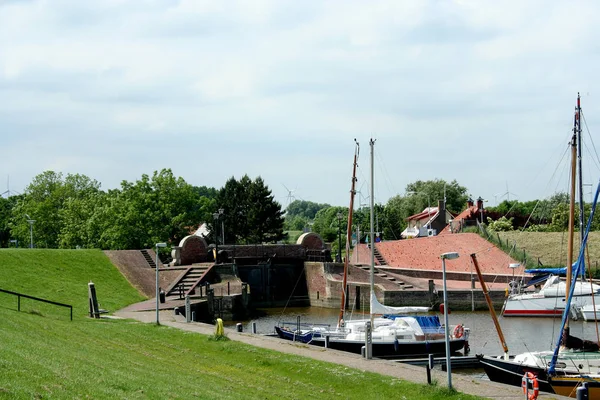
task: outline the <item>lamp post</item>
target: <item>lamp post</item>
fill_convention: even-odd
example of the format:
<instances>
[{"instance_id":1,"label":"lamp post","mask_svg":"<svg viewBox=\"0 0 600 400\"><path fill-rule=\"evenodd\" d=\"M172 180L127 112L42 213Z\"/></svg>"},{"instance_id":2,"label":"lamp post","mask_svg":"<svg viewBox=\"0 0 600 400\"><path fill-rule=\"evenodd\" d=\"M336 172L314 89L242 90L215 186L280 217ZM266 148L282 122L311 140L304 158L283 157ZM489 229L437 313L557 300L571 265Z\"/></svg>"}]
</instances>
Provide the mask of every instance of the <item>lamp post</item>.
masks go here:
<instances>
[{"instance_id":1,"label":"lamp post","mask_svg":"<svg viewBox=\"0 0 600 400\"><path fill-rule=\"evenodd\" d=\"M442 259L443 277L443 287L444 295L443 299L444 303L444 314L445 336L445 340L446 362L447 372L448 388L452 390L451 373L451 364L450 341L448 319L448 300L447 296L446 273L446 268L445 263L446 259L455 259L459 257L459 254L456 252L449 252L441 254L440 258Z\"/></svg>"},{"instance_id":2,"label":"lamp post","mask_svg":"<svg viewBox=\"0 0 600 400\"><path fill-rule=\"evenodd\" d=\"M217 211L219 212L219 217L221 220L221 229L222 243L224 246L225 242L225 238L224 223L224 210L225 209L221 208Z\"/></svg>"},{"instance_id":3,"label":"lamp post","mask_svg":"<svg viewBox=\"0 0 600 400\"><path fill-rule=\"evenodd\" d=\"M217 212L213 213L214 223L213 227L214 227L215 248L215 264L218 263L218 243L219 239L218 230L218 226L219 214L220 213Z\"/></svg>"},{"instance_id":4,"label":"lamp post","mask_svg":"<svg viewBox=\"0 0 600 400\"><path fill-rule=\"evenodd\" d=\"M338 225L338 251L337 262L342 262L341 250L342 248L341 236L341 232L340 228L342 217L342 213L340 212L337 213Z\"/></svg>"},{"instance_id":5,"label":"lamp post","mask_svg":"<svg viewBox=\"0 0 600 400\"><path fill-rule=\"evenodd\" d=\"M156 324L158 325L160 324L159 319L159 295L160 297L159 288L159 264L158 249L166 247L166 243L156 243L155 247L156 259L155 265L156 273Z\"/></svg>"},{"instance_id":6,"label":"lamp post","mask_svg":"<svg viewBox=\"0 0 600 400\"><path fill-rule=\"evenodd\" d=\"M36 221L32 219L31 218L28 214L25 214L26 218L27 216L27 221L30 225L30 247L32 250L33 246L33 225Z\"/></svg>"}]
</instances>

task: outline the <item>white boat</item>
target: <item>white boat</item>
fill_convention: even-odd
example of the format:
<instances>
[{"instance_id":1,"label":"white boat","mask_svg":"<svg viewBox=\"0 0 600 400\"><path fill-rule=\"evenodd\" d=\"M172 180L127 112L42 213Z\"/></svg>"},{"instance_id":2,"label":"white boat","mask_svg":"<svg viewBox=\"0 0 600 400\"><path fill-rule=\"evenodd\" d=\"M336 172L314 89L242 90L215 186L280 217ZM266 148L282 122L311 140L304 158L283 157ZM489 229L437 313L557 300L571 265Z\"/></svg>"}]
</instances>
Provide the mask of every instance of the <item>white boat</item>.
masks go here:
<instances>
[{"instance_id":1,"label":"white boat","mask_svg":"<svg viewBox=\"0 0 600 400\"><path fill-rule=\"evenodd\" d=\"M403 357L410 356L442 355L446 354L445 328L436 315L407 316L408 313L428 313L429 307L392 307L381 304L377 299L374 286L374 247L371 247L370 294L370 319L344 321L343 317L345 306L345 293L342 294L341 311L337 326L307 324L303 325L299 322L284 322L274 328L276 332L281 338L362 354L362 348L367 346L366 339L367 322L371 324L371 356L379 358ZM450 352L455 352L468 347L469 329L460 324L450 328ZM373 164L374 141L370 140L371 150L371 238L374 237ZM347 255L342 288L346 287L345 282L349 258ZM354 192L354 175L351 196ZM349 233L351 226L349 217ZM357 151L355 155L355 167L356 161ZM351 241L349 236L347 244ZM353 202L351 197L351 207Z\"/></svg>"},{"instance_id":2,"label":"white boat","mask_svg":"<svg viewBox=\"0 0 600 400\"><path fill-rule=\"evenodd\" d=\"M506 317L538 317L561 316L565 308L566 282L560 279L560 277L552 275L547 280L543 286L539 291L530 293L526 292L509 295L504 304L502 315ZM600 304L600 286L588 282L576 281L572 300L573 307L579 308L594 304Z\"/></svg>"}]
</instances>

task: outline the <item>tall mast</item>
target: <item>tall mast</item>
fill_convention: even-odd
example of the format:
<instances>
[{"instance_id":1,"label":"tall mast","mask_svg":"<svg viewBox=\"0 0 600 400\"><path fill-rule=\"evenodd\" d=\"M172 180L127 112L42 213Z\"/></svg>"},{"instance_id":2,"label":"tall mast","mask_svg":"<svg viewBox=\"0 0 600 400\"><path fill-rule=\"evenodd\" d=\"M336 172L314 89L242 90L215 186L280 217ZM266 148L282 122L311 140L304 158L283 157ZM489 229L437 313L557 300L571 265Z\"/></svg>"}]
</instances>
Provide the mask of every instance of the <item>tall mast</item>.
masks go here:
<instances>
[{"instance_id":1,"label":"tall mast","mask_svg":"<svg viewBox=\"0 0 600 400\"><path fill-rule=\"evenodd\" d=\"M347 228L346 255L344 265L342 284L342 290L340 311L338 319L338 327L340 326L344 316L346 301L346 296L347 274L349 266L349 258L351 237L352 231L351 233L352 223L355 191L356 176L357 162L359 154L359 143L355 140L356 145L353 166L353 171L350 195L350 201Z\"/></svg>"},{"instance_id":2,"label":"tall mast","mask_svg":"<svg viewBox=\"0 0 600 400\"><path fill-rule=\"evenodd\" d=\"M574 126L574 131L577 136L578 140L578 178L579 200L579 206L580 216L579 220L580 234L580 244L583 240L584 234L584 198L583 189L582 166L582 153L581 122L581 116L580 95L578 92L577 102L577 106L575 111Z\"/></svg>"},{"instance_id":3,"label":"tall mast","mask_svg":"<svg viewBox=\"0 0 600 400\"><path fill-rule=\"evenodd\" d=\"M374 148L375 140L370 138L370 162L371 166L370 181L370 234L371 257L370 268L370 297L373 298L374 288L374 275L375 253L374 223ZM372 308L370 309L371 323L373 323L373 319Z\"/></svg>"},{"instance_id":4,"label":"tall mast","mask_svg":"<svg viewBox=\"0 0 600 400\"><path fill-rule=\"evenodd\" d=\"M566 295L565 295L567 302L569 294L568 288L571 286L572 275L573 253L574 229L575 219L574 221L575 201L576 175L577 147L577 114L576 112L574 127L571 142L571 155L572 159L571 166L571 179L570 198L568 243L567 260ZM564 328L568 329L568 321Z\"/></svg>"}]
</instances>

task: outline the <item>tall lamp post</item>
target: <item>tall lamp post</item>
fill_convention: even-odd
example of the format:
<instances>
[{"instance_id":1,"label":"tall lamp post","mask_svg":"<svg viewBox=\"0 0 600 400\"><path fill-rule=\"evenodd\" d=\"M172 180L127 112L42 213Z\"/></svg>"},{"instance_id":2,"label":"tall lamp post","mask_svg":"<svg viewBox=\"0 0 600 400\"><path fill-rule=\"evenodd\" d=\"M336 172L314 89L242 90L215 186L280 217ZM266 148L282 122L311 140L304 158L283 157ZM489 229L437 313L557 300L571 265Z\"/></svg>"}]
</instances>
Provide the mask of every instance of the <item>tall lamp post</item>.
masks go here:
<instances>
[{"instance_id":1,"label":"tall lamp post","mask_svg":"<svg viewBox=\"0 0 600 400\"><path fill-rule=\"evenodd\" d=\"M158 249L166 247L166 243L156 243L155 247L156 259L155 265L156 273L156 324L158 325L160 324L159 317L159 295L160 297L159 288L159 264Z\"/></svg>"},{"instance_id":2,"label":"tall lamp post","mask_svg":"<svg viewBox=\"0 0 600 400\"><path fill-rule=\"evenodd\" d=\"M445 336L445 340L446 362L447 372L448 388L452 390L451 371L451 364L450 341L448 319L448 299L447 295L446 274L446 269L445 262L447 258L449 260L458 258L459 254L456 252L449 252L441 254L443 273L443 288L444 294L443 298L444 304L444 314Z\"/></svg>"},{"instance_id":3,"label":"tall lamp post","mask_svg":"<svg viewBox=\"0 0 600 400\"><path fill-rule=\"evenodd\" d=\"M341 251L342 247L341 236L341 232L340 227L342 219L342 213L340 212L337 213L338 225L338 251L337 262L341 263L342 261Z\"/></svg>"},{"instance_id":4,"label":"tall lamp post","mask_svg":"<svg viewBox=\"0 0 600 400\"><path fill-rule=\"evenodd\" d=\"M220 213L217 212L213 213L214 223L213 227L214 227L215 248L215 264L218 263L218 243L219 239L218 230L218 226L219 214Z\"/></svg>"},{"instance_id":5,"label":"tall lamp post","mask_svg":"<svg viewBox=\"0 0 600 400\"><path fill-rule=\"evenodd\" d=\"M33 246L33 225L36 221L32 219L31 218L28 214L26 214L24 215L28 218L27 221L29 223L30 227L30 247L32 250Z\"/></svg>"}]
</instances>

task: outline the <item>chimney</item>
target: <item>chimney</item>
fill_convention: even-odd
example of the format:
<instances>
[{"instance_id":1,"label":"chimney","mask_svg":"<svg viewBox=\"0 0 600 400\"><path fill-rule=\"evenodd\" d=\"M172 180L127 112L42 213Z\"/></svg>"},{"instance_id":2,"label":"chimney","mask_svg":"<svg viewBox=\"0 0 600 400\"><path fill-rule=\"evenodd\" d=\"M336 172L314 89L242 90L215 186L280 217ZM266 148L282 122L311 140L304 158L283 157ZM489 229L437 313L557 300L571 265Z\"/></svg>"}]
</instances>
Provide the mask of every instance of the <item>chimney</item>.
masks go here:
<instances>
[{"instance_id":1,"label":"chimney","mask_svg":"<svg viewBox=\"0 0 600 400\"><path fill-rule=\"evenodd\" d=\"M480 195L480 197L478 197L477 202L477 206L478 210L483 210L483 199Z\"/></svg>"},{"instance_id":2,"label":"chimney","mask_svg":"<svg viewBox=\"0 0 600 400\"><path fill-rule=\"evenodd\" d=\"M438 200L438 214L444 216L445 214L445 204L444 200ZM444 218L446 217L441 217Z\"/></svg>"},{"instance_id":3,"label":"chimney","mask_svg":"<svg viewBox=\"0 0 600 400\"><path fill-rule=\"evenodd\" d=\"M469 197L467 201L467 206L468 208L473 207L474 203L472 198Z\"/></svg>"}]
</instances>

